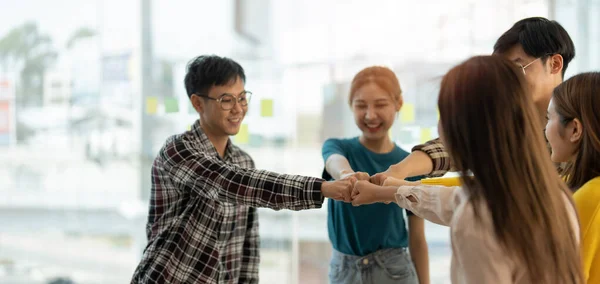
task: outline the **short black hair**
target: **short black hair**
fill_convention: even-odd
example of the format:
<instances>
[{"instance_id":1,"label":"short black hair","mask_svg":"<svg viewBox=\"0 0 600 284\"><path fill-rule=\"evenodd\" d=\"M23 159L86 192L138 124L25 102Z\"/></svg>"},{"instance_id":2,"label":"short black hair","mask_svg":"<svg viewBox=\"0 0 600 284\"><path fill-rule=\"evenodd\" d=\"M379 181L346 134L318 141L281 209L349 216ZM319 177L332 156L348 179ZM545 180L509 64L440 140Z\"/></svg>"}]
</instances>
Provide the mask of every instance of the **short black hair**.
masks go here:
<instances>
[{"instance_id":1,"label":"short black hair","mask_svg":"<svg viewBox=\"0 0 600 284\"><path fill-rule=\"evenodd\" d=\"M563 77L570 61L575 57L575 48L572 40L567 32L558 22L541 17L532 17L518 21L497 40L494 46L494 54L504 53L517 44L521 45L525 53L536 58L541 58L544 63L547 59L548 55L559 54L563 57L563 66L562 73Z\"/></svg>"},{"instance_id":2,"label":"short black hair","mask_svg":"<svg viewBox=\"0 0 600 284\"><path fill-rule=\"evenodd\" d=\"M188 97L190 97L194 94L202 96L205 96L212 86L223 86L240 78L245 84L246 79L244 70L240 64L229 58L212 55L201 55L191 60L187 65L187 70L184 81Z\"/></svg>"}]
</instances>

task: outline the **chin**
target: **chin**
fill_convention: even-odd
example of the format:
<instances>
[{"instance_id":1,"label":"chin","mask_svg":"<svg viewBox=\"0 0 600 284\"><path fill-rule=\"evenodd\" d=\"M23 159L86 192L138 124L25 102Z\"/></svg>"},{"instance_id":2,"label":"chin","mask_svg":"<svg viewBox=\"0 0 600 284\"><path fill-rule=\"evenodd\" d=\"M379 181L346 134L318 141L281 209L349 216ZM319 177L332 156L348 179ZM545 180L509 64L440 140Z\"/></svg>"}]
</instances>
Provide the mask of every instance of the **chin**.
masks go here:
<instances>
[{"instance_id":1,"label":"chin","mask_svg":"<svg viewBox=\"0 0 600 284\"><path fill-rule=\"evenodd\" d=\"M226 128L225 133L230 136L234 136L238 134L240 129L241 128L236 128L238 129L227 129Z\"/></svg>"},{"instance_id":2,"label":"chin","mask_svg":"<svg viewBox=\"0 0 600 284\"><path fill-rule=\"evenodd\" d=\"M560 160L560 156L559 158L556 154L552 153L550 157L552 162L555 163L560 163L564 162L561 158Z\"/></svg>"},{"instance_id":3,"label":"chin","mask_svg":"<svg viewBox=\"0 0 600 284\"><path fill-rule=\"evenodd\" d=\"M380 140L385 138L386 134L387 133L379 133L381 132L375 133L370 133L367 131L368 132L363 132L363 136L368 139L371 140Z\"/></svg>"}]
</instances>

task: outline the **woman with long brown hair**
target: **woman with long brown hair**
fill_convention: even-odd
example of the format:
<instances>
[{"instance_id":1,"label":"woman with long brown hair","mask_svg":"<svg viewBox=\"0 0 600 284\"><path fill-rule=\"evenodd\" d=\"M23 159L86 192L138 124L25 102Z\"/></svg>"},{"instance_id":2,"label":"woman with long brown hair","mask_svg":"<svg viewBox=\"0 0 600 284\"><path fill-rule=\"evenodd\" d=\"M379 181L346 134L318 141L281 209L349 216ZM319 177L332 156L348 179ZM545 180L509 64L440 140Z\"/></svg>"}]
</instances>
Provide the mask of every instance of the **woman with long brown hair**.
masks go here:
<instances>
[{"instance_id":1,"label":"woman with long brown hair","mask_svg":"<svg viewBox=\"0 0 600 284\"><path fill-rule=\"evenodd\" d=\"M450 70L442 80L438 104L440 111L440 136L461 175L462 188L429 188L425 185L395 186L380 186L361 181L356 183L353 195L355 205L395 201L401 206L426 219L450 225L452 248L452 282L458 283L582 283L581 264L578 244L579 228L576 213L567 187L557 174L548 156L543 137L539 130L541 123L530 96L526 95L526 85L522 74L513 63L498 56L483 56L472 58ZM443 211L452 213L435 216L430 214ZM443 193L452 197L439 198ZM452 200L444 205L441 200Z\"/></svg>"},{"instance_id":2,"label":"woman with long brown hair","mask_svg":"<svg viewBox=\"0 0 600 284\"><path fill-rule=\"evenodd\" d=\"M583 270L587 283L600 283L600 91L600 72L593 72L576 75L558 86L554 91L548 110L548 122L546 126L546 135L552 149L551 158L553 162L562 163L569 163L564 173L567 184L575 192L573 196L579 213L582 237L581 242L581 249L583 256Z\"/></svg>"}]
</instances>

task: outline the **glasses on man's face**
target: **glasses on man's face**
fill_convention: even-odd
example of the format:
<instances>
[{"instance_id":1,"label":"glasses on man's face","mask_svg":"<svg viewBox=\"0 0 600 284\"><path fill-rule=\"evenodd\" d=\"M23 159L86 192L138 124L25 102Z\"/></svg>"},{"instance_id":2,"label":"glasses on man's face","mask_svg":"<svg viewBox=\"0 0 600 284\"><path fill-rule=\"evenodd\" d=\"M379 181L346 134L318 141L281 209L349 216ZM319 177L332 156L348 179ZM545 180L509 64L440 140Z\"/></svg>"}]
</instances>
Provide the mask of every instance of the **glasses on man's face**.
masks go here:
<instances>
[{"instance_id":1,"label":"glasses on man's face","mask_svg":"<svg viewBox=\"0 0 600 284\"><path fill-rule=\"evenodd\" d=\"M247 107L250 101L252 94L250 91L244 91L237 96L237 97L232 94L227 93L223 94L218 98L212 98L207 95L202 97L213 100L217 101L220 105L223 110L230 110L234 108L237 102L243 107Z\"/></svg>"},{"instance_id":2,"label":"glasses on man's face","mask_svg":"<svg viewBox=\"0 0 600 284\"><path fill-rule=\"evenodd\" d=\"M527 64L523 66L522 64L517 62L516 64L521 68L524 75L526 75L526 68L533 64L536 61L541 59L541 57L536 59L535 59L530 62Z\"/></svg>"}]
</instances>

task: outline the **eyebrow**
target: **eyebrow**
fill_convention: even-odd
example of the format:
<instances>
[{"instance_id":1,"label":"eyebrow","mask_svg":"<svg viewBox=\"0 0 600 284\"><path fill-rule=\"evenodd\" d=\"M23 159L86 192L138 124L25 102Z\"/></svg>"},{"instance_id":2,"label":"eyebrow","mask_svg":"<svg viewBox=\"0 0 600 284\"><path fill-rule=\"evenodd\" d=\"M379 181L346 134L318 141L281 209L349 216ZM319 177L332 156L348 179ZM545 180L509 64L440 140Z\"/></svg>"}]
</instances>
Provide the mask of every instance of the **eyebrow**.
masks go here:
<instances>
[{"instance_id":1,"label":"eyebrow","mask_svg":"<svg viewBox=\"0 0 600 284\"><path fill-rule=\"evenodd\" d=\"M248 91L246 90L244 90L242 91L236 95L237 94L229 93L225 92L220 95L220 97L224 95L231 95L236 97Z\"/></svg>"}]
</instances>

